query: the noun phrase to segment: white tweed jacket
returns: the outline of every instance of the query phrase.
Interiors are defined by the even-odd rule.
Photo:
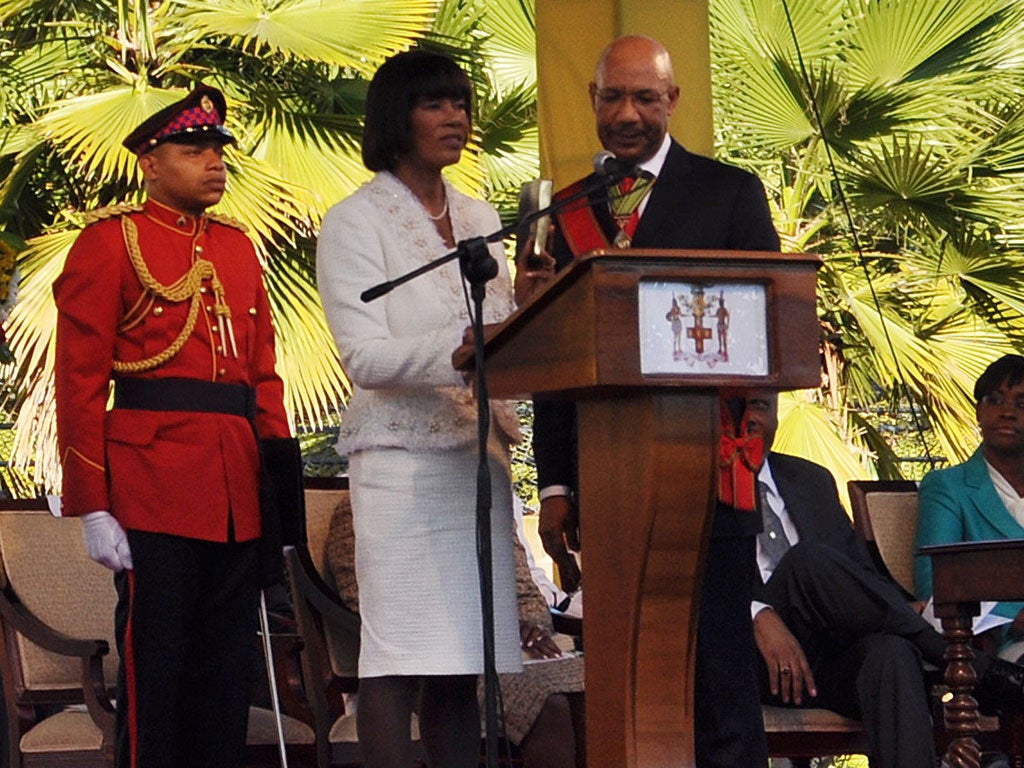
[[[363,304],[358,295],[367,288],[402,275],[449,252],[421,203],[396,177],[384,171],[328,211],[324,219],[317,249],[317,285],[344,369],[355,387],[343,420],[337,448],[342,455],[370,448],[451,449],[471,444],[476,438],[476,403],[471,389],[451,366],[451,354],[460,343],[469,318],[457,259],[397,288],[373,302]],[[501,225],[492,206],[462,194],[445,182],[455,241],[490,234]],[[485,323],[500,322],[515,309],[508,266],[500,244],[489,246],[499,265],[499,275],[486,286]],[[510,403],[493,401],[492,425],[509,443],[519,438],[517,418]]]

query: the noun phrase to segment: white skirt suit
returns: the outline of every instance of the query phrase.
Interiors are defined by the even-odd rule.
[[[402,275],[449,252],[421,204],[397,178],[384,171],[325,214],[317,251],[318,290],[345,369],[355,388],[343,418],[337,451],[348,455],[362,629],[359,676],[480,674],[482,670],[482,624],[476,551],[476,404],[471,388],[451,365],[451,353],[460,343],[469,318],[457,259],[400,287],[378,300],[364,304],[358,297],[366,288]],[[491,403],[492,427],[489,445],[492,492],[491,527],[497,669],[517,672],[521,667],[512,546],[512,497],[508,446],[518,438],[517,420],[510,403]],[[455,240],[488,234],[501,226],[496,212],[487,204],[461,194],[445,183]],[[498,322],[513,311],[511,282],[501,245],[491,246],[500,274],[486,286],[485,323]]]

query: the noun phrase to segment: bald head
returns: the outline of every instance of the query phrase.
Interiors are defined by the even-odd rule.
[[[618,38],[610,43],[602,52],[596,65],[594,78],[599,87],[604,80],[609,64],[614,68],[625,66],[642,66],[651,68],[666,88],[675,85],[674,74],[670,55],[665,47],[654,38],[644,35],[627,35]]]
[[[662,44],[653,38],[641,35],[630,35],[616,39],[602,52],[595,69],[595,79],[590,85],[590,95],[596,118],[598,135],[604,148],[614,153],[618,158],[638,163],[648,160],[657,152],[668,130],[668,120],[678,102],[679,90],[675,83],[670,56]]]

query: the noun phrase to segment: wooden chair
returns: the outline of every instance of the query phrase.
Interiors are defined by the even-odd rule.
[[[294,612],[302,642],[301,662],[304,687],[314,729],[317,761],[319,768],[340,764],[358,764],[360,758],[353,714],[346,713],[342,694],[355,691],[357,687],[356,661],[358,657],[359,617],[346,609],[334,592],[322,579],[324,545],[331,513],[342,496],[348,493],[346,480],[307,479],[305,492],[307,544],[285,548],[285,562],[292,594]],[[345,667],[336,671],[331,665],[331,645],[328,640],[328,623],[341,644],[347,641],[353,652]]]
[[[858,754],[869,754],[867,738],[861,723],[824,708],[802,708],[765,705],[763,711],[769,756],[775,758],[788,758],[795,768],[809,768],[811,758],[827,755]]]
[[[917,482],[905,480],[883,481],[848,481],[848,491],[850,499],[854,526],[865,542],[878,570],[898,584],[909,599],[913,599],[914,593],[913,573],[914,545],[917,517]]]
[[[307,544],[285,548],[285,562],[292,594],[295,615],[302,641],[302,676],[315,737],[317,768],[358,765],[361,761],[354,714],[345,710],[344,694],[357,692],[360,617],[343,604],[335,588],[324,580],[326,543],[332,515],[339,502],[348,495],[347,478],[306,478],[305,489]],[[420,740],[415,718],[410,727],[414,742]]]
[[[0,555],[4,574],[0,590],[0,672],[3,682],[7,728],[8,760],[11,768],[55,768],[59,767],[102,768],[113,763],[114,709],[108,694],[109,683],[115,679],[118,660],[112,639],[113,611],[116,599],[109,571],[87,559],[82,542],[81,526],[77,520],[60,520],[50,516],[44,499],[0,502]]]
[[[113,619],[116,596],[110,571],[88,559],[84,550],[80,520],[52,517],[44,499],[0,502],[0,560],[3,576],[0,586],[0,662],[7,719],[8,756],[10,768],[100,768],[113,764],[114,710],[110,695],[119,662],[113,636]],[[250,709],[246,759],[248,766],[279,766],[276,723],[271,711],[255,706]],[[289,748],[312,759],[313,731],[308,725],[286,715],[283,725]],[[286,670],[289,650],[298,639],[282,638],[277,669]]]
[[[913,589],[913,545],[917,511],[917,484],[911,481],[849,481],[848,486],[855,528],[863,538],[879,571],[892,577],[910,597]],[[795,766],[808,765],[810,758],[823,755],[854,754],[869,754],[869,745],[861,723],[826,709],[764,706],[764,716],[770,756],[775,757],[789,757]]]

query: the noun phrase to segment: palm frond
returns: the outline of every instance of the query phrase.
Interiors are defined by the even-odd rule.
[[[481,27],[488,35],[480,47],[494,75],[494,83],[499,97],[504,96],[509,89],[535,86],[537,80],[535,20],[533,3],[525,0],[489,0],[481,19]]]
[[[495,195],[508,194],[513,190],[517,196],[521,184],[537,175],[539,164],[539,134],[536,123],[536,89],[534,85],[510,88],[499,102],[489,104],[481,110],[480,121],[482,155],[481,162],[487,178],[488,197],[493,204],[498,204]]]
[[[753,146],[754,150],[779,151],[803,144],[816,134],[816,127],[808,114],[802,86],[793,87],[793,80],[785,76],[792,69],[775,61],[762,60],[751,57],[747,66],[719,75],[724,88],[728,89],[729,95],[723,98],[732,117],[727,127],[720,130],[736,133],[735,140],[740,145]]]
[[[77,165],[85,177],[138,183],[141,179],[134,156],[120,144],[122,139],[152,114],[184,97],[186,91],[172,91],[153,88],[137,89],[131,86],[124,86],[59,101],[36,123],[43,135],[57,147],[59,151]]]
[[[939,441],[947,455],[963,460],[976,447],[971,393],[974,381],[995,357],[1013,351],[1013,347],[1001,333],[966,312],[945,312],[942,324],[918,330],[885,306],[880,315],[876,305],[864,297],[852,297],[849,305],[867,347],[861,355],[848,354],[849,366],[863,376],[858,386],[856,378],[851,377],[851,385],[863,401],[872,402],[878,395],[862,386],[867,382],[871,388],[901,389],[904,383],[910,388],[905,394],[924,405]],[[898,283],[893,280],[881,281],[882,289]],[[894,296],[891,305],[898,306],[898,301]]]
[[[336,345],[327,325],[311,271],[298,266],[294,258],[275,259],[275,269],[265,272],[274,315],[277,338],[278,371],[286,383],[286,393],[291,411],[307,424],[321,429],[340,411],[344,402],[351,393],[351,385],[341,368]],[[306,312],[296,312],[295,307],[306,307]]]
[[[287,59],[296,57],[343,66],[369,76],[384,58],[395,52],[409,47],[429,26],[437,7],[437,0],[364,0],[357,2],[342,0],[283,0],[270,7],[258,0],[223,0],[215,4],[193,0],[172,0],[181,10],[180,19],[202,36],[227,41],[237,47],[255,54],[275,54]]]
[[[304,221],[306,212],[295,197],[293,187],[282,179],[268,165],[229,147],[225,154],[225,163],[229,170],[227,186],[223,197],[217,207],[217,211],[237,219],[256,235],[258,248],[263,248],[265,242],[278,238],[285,241],[290,240],[296,222]]]
[[[7,107],[23,115],[34,115],[39,106],[45,104],[62,95],[72,83],[77,83],[81,73],[75,71],[70,62],[86,55],[90,45],[74,31],[64,28],[55,28],[50,36],[28,47],[3,52],[0,56],[5,75],[1,87]]]
[[[850,199],[867,210],[876,209],[886,218],[894,222],[926,220],[941,231],[956,229],[959,219],[996,220],[1012,210],[1004,195],[988,190],[982,186],[973,186],[965,169],[934,146],[926,144],[922,138],[906,135],[892,137],[890,141],[865,147],[856,159],[852,158],[844,167],[845,188]]]
[[[275,125],[266,130],[264,158],[283,178],[290,180],[292,194],[311,217],[317,227],[323,214],[333,204],[350,194],[371,176],[362,163],[358,144],[348,137],[335,137],[336,143],[334,150],[319,142],[306,143],[297,138],[285,125]]]
[[[67,253],[79,233],[76,228],[37,237],[29,241],[26,249],[19,254],[21,277],[19,300],[13,309],[5,326],[9,342],[16,358],[15,366],[7,378],[7,384],[18,390],[24,390],[40,379],[49,380],[51,345],[56,322],[56,310],[52,298],[51,287],[62,269]]]
[[[307,112],[305,104],[279,103],[269,106],[259,115],[253,114],[252,133],[260,137],[251,154],[271,166],[279,176],[291,185],[291,193],[317,225],[320,217],[330,205],[349,194],[371,175],[361,163],[359,140],[361,128],[355,116]]]
[[[995,174],[1008,174],[1020,177],[1024,176],[1024,109],[1010,116],[976,151],[978,163],[984,163],[984,172]]]
[[[865,13],[851,29],[850,44],[847,54],[848,68],[846,74],[851,83],[887,87],[912,79],[932,79],[942,74],[963,72],[965,62],[979,60],[978,44],[988,39],[987,34],[1008,13],[1013,12],[1014,0],[978,0],[968,3],[936,2],[932,0],[884,0],[864,5]]]
[[[838,489],[845,506],[849,510],[849,501],[846,492],[846,482],[851,479],[861,479],[872,474],[870,457],[865,452],[857,453],[852,446],[852,440],[843,439],[844,427],[833,418],[826,409],[815,401],[815,392],[799,392],[781,393],[779,399],[779,426],[773,449],[781,452],[800,456],[829,467],[836,479]]]
[[[849,22],[843,15],[831,12],[814,0],[796,0],[785,5],[773,0],[717,0],[710,4],[710,22],[716,32],[712,39],[716,61],[724,61],[750,51],[755,57],[794,60],[798,45],[801,53],[808,60],[836,54],[839,49],[838,41],[844,40],[848,35]],[[790,29],[786,12],[788,8],[796,39]]]

